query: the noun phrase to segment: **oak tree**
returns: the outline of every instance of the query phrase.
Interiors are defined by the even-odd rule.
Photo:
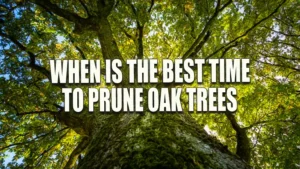
[[[300,80],[300,2],[296,0],[164,0],[71,0],[0,0],[0,163],[0,167],[22,168],[178,168],[250,168],[250,165],[261,168],[299,168],[300,126],[300,100],[299,96]],[[204,70],[204,83],[178,84],[166,84],[159,82],[155,84],[129,84],[126,75],[121,84],[116,85],[107,83],[83,85],[75,84],[51,84],[49,59],[100,59],[103,64],[105,59],[120,59],[125,66],[127,59],[146,59],[155,57],[160,63],[162,59],[213,58],[251,58],[250,70],[251,83],[233,84],[237,90],[238,110],[234,113],[188,113],[186,108],[183,113],[151,113],[146,110],[141,113],[104,113],[83,111],[79,113],[64,111],[64,100],[61,90],[65,87],[81,87],[85,92],[90,87],[100,88],[105,87],[142,87],[146,89],[153,87],[159,88],[182,87],[228,87],[233,85],[220,83],[210,83],[208,70]],[[7,155],[13,156],[13,161],[7,162]],[[182,104],[187,105],[186,98],[182,98]],[[127,75],[128,68],[124,67],[122,71]],[[104,70],[100,78],[105,78]]]

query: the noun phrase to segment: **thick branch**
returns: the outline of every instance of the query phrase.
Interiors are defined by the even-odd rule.
[[[102,18],[101,20],[100,18],[99,26],[98,35],[101,46],[101,48],[104,60],[105,59],[120,59],[124,64],[125,66],[125,62],[121,55],[116,42],[113,36],[110,24],[107,18]]]
[[[237,145],[236,148],[236,154],[238,155],[244,160],[249,163],[250,161],[250,144],[249,139],[246,132],[246,129],[240,127],[235,118],[233,114],[231,113],[225,113],[227,118],[230,122],[233,128],[236,132]]]
[[[70,156],[68,161],[64,168],[65,169],[70,169],[74,168],[77,160],[82,151],[88,146],[89,142],[89,141],[88,137],[84,137],[80,143],[78,145],[73,151]]]
[[[190,56],[190,58],[194,58],[198,55],[197,54],[201,49],[209,38],[211,33],[209,32],[211,31],[207,31],[206,35],[205,36],[201,42],[197,45],[194,52],[190,54],[189,58]],[[185,59],[187,58],[182,58]]]
[[[138,22],[137,26],[138,32],[137,45],[138,53],[137,55],[138,59],[143,59],[144,52],[143,45],[143,35],[144,25],[140,25],[138,21],[137,24]]]
[[[79,0],[80,4],[82,5],[86,12],[88,17],[90,17],[91,16],[87,7],[85,3],[81,0]]]
[[[70,11],[61,8],[60,9],[58,5],[54,4],[49,0],[29,0],[33,3],[40,6],[45,9],[45,10],[50,11],[56,14],[57,15],[62,17],[72,22],[76,23],[80,23],[85,21],[86,19],[83,18],[78,15],[78,14],[70,12]]]
[[[147,12],[150,13],[154,5],[154,0],[151,0],[151,4]]]
[[[137,10],[132,3],[129,3],[130,6],[134,15],[135,15],[137,27],[137,40],[135,41],[137,49],[137,58],[139,59],[143,59],[144,52],[143,45],[143,36],[144,24],[141,24],[139,20],[138,12]]]
[[[98,15],[102,18],[107,18],[111,12],[115,4],[115,0],[98,0],[97,3],[98,11],[100,15]]]
[[[73,32],[77,33],[81,33],[88,30],[90,31],[94,31],[97,30],[96,23],[98,18],[89,16],[86,18],[81,17],[77,14],[61,8],[57,5],[48,0],[42,0],[44,1],[38,0],[29,0],[33,3],[43,8],[43,9],[51,14],[53,13],[59,16],[64,18],[69,21],[75,23],[75,28]],[[100,15],[104,12],[102,11],[101,10]],[[107,14],[106,14],[107,16],[109,15]]]

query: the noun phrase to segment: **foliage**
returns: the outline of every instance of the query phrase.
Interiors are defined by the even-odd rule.
[[[93,115],[86,113],[73,115],[62,112],[63,104],[60,85],[52,85],[49,81],[49,59],[95,59],[120,58],[124,59],[135,58],[156,58],[160,61],[165,58],[251,58],[251,83],[234,85],[238,91],[238,110],[233,117],[229,115],[204,113],[191,115],[204,126],[233,152],[237,152],[238,135],[244,132],[250,141],[251,165],[260,168],[296,168],[300,166],[300,91],[300,2],[296,0],[233,0],[200,1],[196,0],[149,0],[145,1],[127,0],[106,1],[86,0],[63,1],[55,0],[0,0],[0,103],[0,161],[4,161],[8,152],[14,152],[13,161],[6,166],[12,168],[60,168],[66,164],[76,146],[87,135],[86,130],[89,126],[81,125],[78,119],[92,119],[92,116],[98,116],[97,111]],[[203,84],[180,84],[181,87],[214,86],[229,86],[225,84],[211,84],[207,82]],[[17,159],[22,159],[22,163],[16,163]],[[209,78],[209,74],[205,72],[205,78]],[[107,86],[104,82],[101,86]],[[146,83],[143,87],[149,87]]]

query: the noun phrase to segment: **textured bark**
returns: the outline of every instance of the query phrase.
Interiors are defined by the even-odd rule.
[[[57,119],[76,131],[77,133],[88,137],[89,143],[84,158],[80,160],[78,168],[82,169],[91,168],[213,168],[232,169],[237,168],[241,169],[250,167],[244,161],[230,152],[214,138],[210,137],[188,114],[151,114],[147,113],[143,114],[114,114],[84,113],[78,114],[62,112],[56,115]],[[76,14],[64,9],[48,0],[41,1],[35,0],[29,0],[46,10],[66,19],[75,24],[74,33],[80,33],[86,31],[92,31],[97,34],[101,45],[103,59],[120,59],[123,64],[122,70],[124,75],[128,75],[128,69],[125,65],[125,61],[120,52],[112,32],[108,17],[116,4],[114,0],[101,0],[97,1],[97,12],[94,16],[90,14],[85,19]],[[230,0],[222,6],[218,0],[215,12],[209,20],[191,46],[182,57],[187,58],[194,57],[203,46],[208,39],[210,35],[209,31],[219,13],[233,2]],[[138,51],[138,59],[143,57],[143,45],[142,41],[143,33],[143,27],[139,24]],[[120,86],[128,87],[128,77],[123,75],[123,82]],[[229,43],[226,47],[240,38],[240,36]],[[75,151],[73,156],[76,157],[80,154]],[[153,5],[154,1],[151,2],[150,12]],[[69,162],[73,165],[75,160]],[[88,8],[84,6],[88,14]],[[84,4],[82,0],[81,4]]]
[[[86,151],[86,155],[79,164],[78,168],[82,169],[91,168],[213,168],[232,169],[237,168],[241,169],[250,167],[238,157],[228,151],[226,147],[221,144],[214,138],[210,137],[188,114],[153,114],[147,113],[143,115],[134,114],[102,115],[94,118],[95,123],[93,125],[90,137],[91,142]]]
[[[245,161],[249,163],[250,162],[251,154],[250,141],[247,135],[247,132],[245,128],[240,127],[235,118],[233,114],[231,113],[226,113],[226,115],[230,122],[233,128],[236,132],[237,145],[236,146],[236,154],[240,157]]]

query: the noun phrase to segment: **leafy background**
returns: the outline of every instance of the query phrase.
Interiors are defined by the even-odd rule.
[[[186,0],[158,0],[152,1],[118,0],[113,3],[113,9],[108,17],[112,32],[121,55],[124,60],[131,58],[156,58],[160,61],[164,58],[251,58],[251,83],[234,85],[238,92],[238,111],[233,115],[202,113],[191,114],[209,133],[217,138],[233,152],[236,152],[237,136],[241,129],[250,141],[251,157],[250,164],[256,168],[300,168],[300,93],[300,2],[296,0],[236,0],[232,1]],[[83,136],[78,128],[61,122],[57,116],[63,104],[60,85],[52,85],[49,81],[49,59],[101,59],[112,58],[107,55],[103,55],[98,34],[94,27],[98,20],[97,2],[93,0],[77,0],[71,1],[47,0],[43,1],[31,0],[0,0],[0,120],[0,167],[19,168],[33,167],[38,168],[60,168],[66,164],[70,155]],[[231,86],[224,84],[210,84],[207,79],[205,84],[184,84],[179,87],[210,87]],[[82,22],[77,18],[96,18],[92,23]],[[13,157],[6,167],[4,162],[8,155]],[[210,75],[207,69],[204,78],[208,79]],[[107,86],[101,83],[99,87]],[[144,88],[150,87],[144,84]]]

